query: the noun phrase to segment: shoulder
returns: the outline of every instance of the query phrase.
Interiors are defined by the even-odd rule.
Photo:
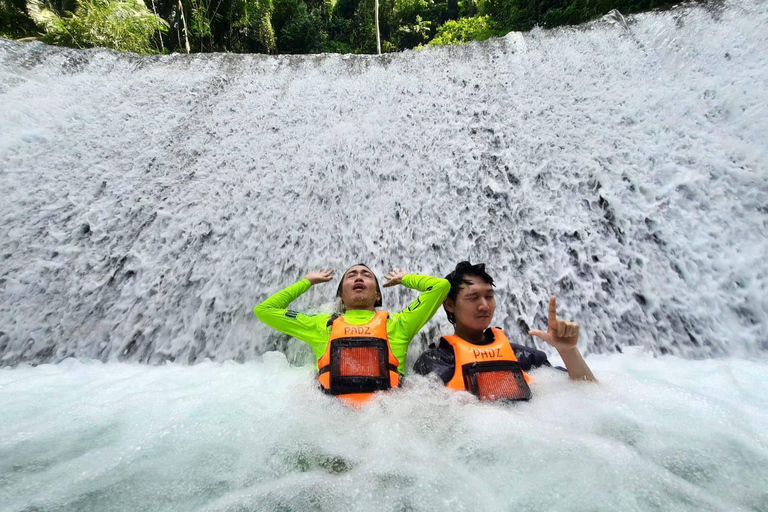
[[[449,382],[452,377],[455,370],[455,358],[452,346],[441,339],[440,345],[431,344],[429,349],[421,354],[414,365],[413,370],[415,374],[426,375],[433,373],[437,374],[441,380],[445,383]]]
[[[453,347],[441,337],[439,344],[430,344],[428,349],[421,354],[417,360],[417,364],[421,363],[424,370],[423,374],[429,373],[433,364],[438,363],[448,363],[453,364],[455,359]],[[419,373],[423,372],[415,371]]]

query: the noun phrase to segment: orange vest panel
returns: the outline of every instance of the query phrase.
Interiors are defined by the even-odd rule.
[[[388,389],[400,386],[400,376],[397,370],[399,362],[393,354],[389,345],[386,324],[388,316],[387,311],[376,311],[374,317],[366,324],[356,325],[346,322],[342,316],[333,320],[328,347],[318,362],[318,381],[325,392],[338,396],[348,402],[359,405],[370,399],[375,391]]]
[[[531,398],[531,392],[528,384],[529,378],[520,367],[515,354],[504,332],[500,329],[491,328],[495,340],[488,345],[476,345],[468,342],[456,335],[450,335],[442,337],[454,348],[455,360],[455,367],[454,374],[446,387],[457,390],[467,390],[478,396],[482,400],[526,400]]]

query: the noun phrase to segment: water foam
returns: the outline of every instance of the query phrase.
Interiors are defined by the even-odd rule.
[[[767,510],[768,500],[764,484],[768,477],[768,393],[765,361],[721,360],[690,361],[670,356],[655,358],[635,350],[628,353],[590,357],[590,363],[602,382],[596,385],[569,381],[564,373],[546,369],[533,372],[534,401],[508,406],[478,403],[467,394],[450,392],[428,379],[413,376],[404,389],[379,399],[359,412],[316,390],[311,367],[291,367],[282,353],[270,352],[253,362],[152,366],[121,363],[75,362],[0,370],[0,510],[32,510],[295,511],[320,510],[505,510],[592,511],[625,510],[711,511]]]
[[[766,172],[768,8],[766,2],[730,1],[717,8],[694,7],[630,17],[626,26],[604,21],[585,27],[515,34],[487,43],[382,56],[180,55],[141,57],[100,50],[79,51],[0,40],[0,216],[0,359],[3,364],[58,361],[66,357],[147,362],[251,359],[274,347],[289,352],[291,362],[308,358],[306,348],[255,322],[250,307],[317,266],[341,268],[365,260],[381,275],[393,267],[442,276],[465,257],[488,263],[499,283],[498,322],[520,343],[529,327],[543,325],[548,295],[558,295],[564,316],[581,322],[585,352],[599,352],[630,344],[690,356],[753,354],[766,349],[768,176]],[[309,309],[332,298],[333,284],[310,291],[296,306]],[[410,302],[412,291],[385,291],[385,307],[397,310]],[[416,352],[449,324],[441,315],[414,345]]]

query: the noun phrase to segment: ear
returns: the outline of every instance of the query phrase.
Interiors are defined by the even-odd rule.
[[[452,314],[454,313],[455,307],[455,303],[453,299],[448,298],[444,301],[443,305],[446,310],[447,311]]]

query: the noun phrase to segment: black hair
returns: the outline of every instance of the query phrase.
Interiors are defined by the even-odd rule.
[[[374,307],[382,307],[382,295],[379,283],[376,274],[366,265],[362,263],[357,264],[352,266],[348,268],[341,277],[337,290],[336,295],[337,297],[341,298],[342,294],[342,288],[345,274],[350,269],[355,266],[364,266],[370,271],[374,278],[376,285],[376,289],[379,295],[379,297],[375,303]]]
[[[449,281],[451,285],[447,298],[454,301],[458,295],[461,286],[470,284],[466,279],[467,276],[479,277],[485,282],[495,287],[493,278],[486,272],[484,263],[472,265],[469,261],[462,261],[456,265],[455,269],[444,278]],[[450,322],[455,325],[455,316],[445,308],[445,305],[443,305],[447,317]]]

